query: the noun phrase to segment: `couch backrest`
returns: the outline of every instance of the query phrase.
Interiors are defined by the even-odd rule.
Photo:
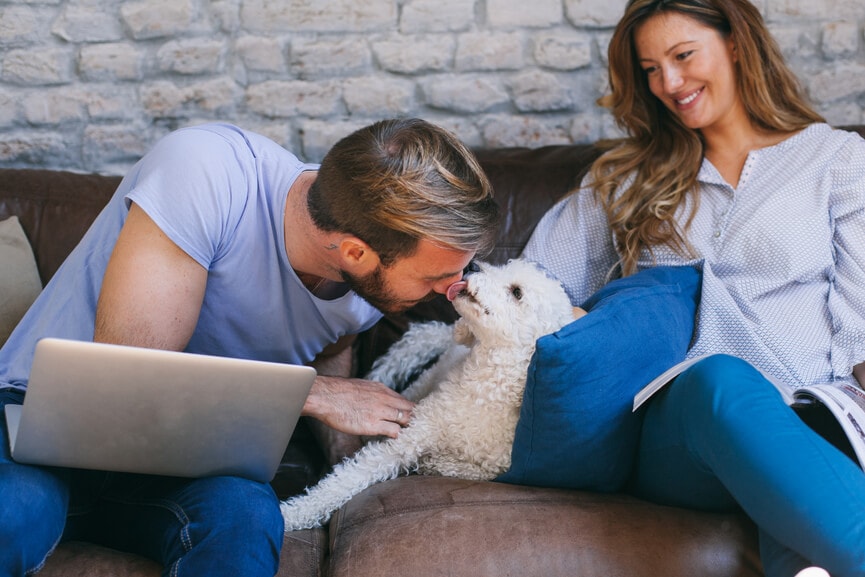
[[[0,220],[17,215],[33,249],[43,286],[49,280],[68,254],[76,245],[116,189],[120,181],[120,177],[113,177],[44,170],[0,169]]]

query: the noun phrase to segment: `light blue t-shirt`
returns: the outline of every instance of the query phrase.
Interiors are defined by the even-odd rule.
[[[224,124],[210,124],[179,130],[164,138],[132,168],[86,235],[62,265],[0,351],[0,387],[26,388],[36,340],[47,336],[83,340],[93,340],[96,305],[105,268],[132,201],[139,205],[169,238],[209,272],[199,321],[185,351],[204,354],[299,364],[309,363],[322,349],[344,335],[354,334],[371,327],[382,314],[353,292],[333,300],[318,299],[305,288],[289,264],[285,250],[284,215],[288,190],[302,171],[317,170],[319,165],[305,164],[277,144],[257,134]]]

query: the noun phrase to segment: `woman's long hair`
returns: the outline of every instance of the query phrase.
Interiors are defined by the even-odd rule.
[[[650,92],[646,76],[639,65],[634,39],[637,28],[651,17],[663,13],[680,13],[716,30],[725,38],[731,38],[737,50],[736,77],[739,96],[753,125],[761,130],[792,132],[824,119],[809,106],[795,75],[787,68],[780,50],[756,8],[747,0],[630,0],[609,44],[609,80],[611,93],[600,99],[599,104],[609,109],[628,137],[605,144],[610,148],[591,168],[591,185],[606,211],[621,258],[620,266],[624,275],[634,273],[642,249],[666,244],[683,256],[691,252],[685,236],[699,202],[696,178],[703,159],[704,145],[699,132],[688,128]],[[677,212],[691,194],[691,211],[681,226],[676,222]],[[627,189],[618,190],[627,181]]]

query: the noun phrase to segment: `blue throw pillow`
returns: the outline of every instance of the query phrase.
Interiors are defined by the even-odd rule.
[[[512,451],[512,467],[497,480],[509,483],[611,492],[622,489],[632,468],[641,427],[642,411],[632,412],[633,397],[639,390],[664,371],[684,359],[692,337],[701,284],[701,273],[693,267],[656,267],[608,283],[581,306],[591,313],[540,339],[528,371],[526,388]]]

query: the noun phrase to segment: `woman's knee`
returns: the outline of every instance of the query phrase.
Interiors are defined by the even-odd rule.
[[[730,408],[739,409],[742,402],[746,399],[769,396],[774,400],[780,399],[780,395],[773,385],[755,368],[746,361],[733,356],[718,354],[702,359],[687,369],[671,384],[669,396],[675,401],[683,404],[688,411],[704,418],[721,413]]]

